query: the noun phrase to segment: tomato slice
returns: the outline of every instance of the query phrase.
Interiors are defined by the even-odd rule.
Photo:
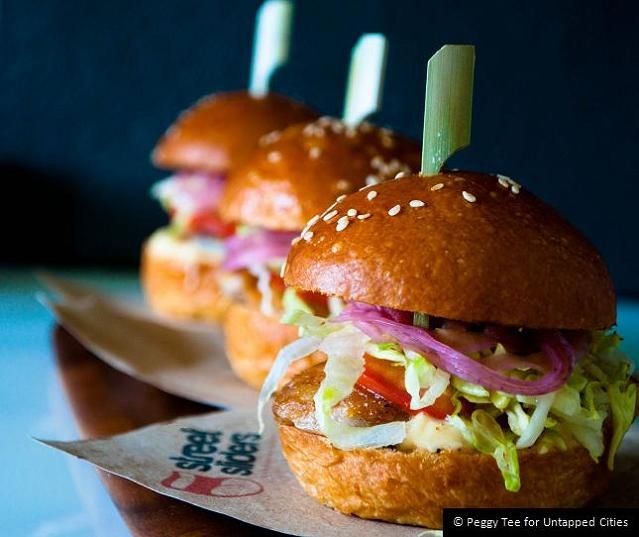
[[[209,213],[201,213],[193,216],[189,222],[189,231],[192,233],[200,233],[210,235],[221,238],[225,238],[231,236],[235,230],[235,226],[222,220],[217,214]]]
[[[271,274],[270,283],[272,290],[280,294],[283,294],[286,288],[284,281],[278,274]]]
[[[327,317],[329,313],[328,302],[328,298],[324,295],[318,293],[314,293],[309,291],[297,291],[298,295],[303,301],[309,305],[315,314],[323,317]]]
[[[410,403],[411,397],[404,389],[404,368],[387,361],[378,359],[365,354],[365,367],[364,372],[357,381],[358,385],[381,396],[389,401],[413,414],[424,412],[437,419],[443,419],[454,411],[454,406],[448,391],[441,395],[431,406],[418,410],[410,410]]]

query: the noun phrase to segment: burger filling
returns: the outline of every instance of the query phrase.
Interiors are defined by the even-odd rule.
[[[201,236],[220,239],[233,234],[233,226],[225,222],[219,217],[218,209],[224,183],[224,179],[221,175],[199,172],[182,172],[167,178],[155,184],[152,188],[151,193],[162,205],[169,215],[171,220],[171,228],[182,237]]]
[[[177,262],[185,267],[189,267],[198,264],[218,265],[224,257],[224,250],[223,243],[217,239],[205,236],[199,236],[193,237],[189,240],[184,240],[178,232],[172,227],[165,228],[161,228],[152,234],[147,243],[147,247],[154,257],[162,258],[172,262]]]
[[[276,397],[276,418],[324,436],[339,449],[384,448],[407,450],[473,449],[494,457],[507,490],[515,492],[520,488],[518,450],[533,449],[540,453],[582,445],[596,462],[603,457],[611,470],[617,450],[635,415],[637,385],[631,378],[631,362],[619,349],[621,338],[613,331],[536,330],[485,324],[472,324],[352,302],[330,318],[312,314],[298,295],[288,299],[284,321],[299,327],[301,338],[282,349],[260,393],[260,414],[291,362],[319,349],[328,356],[321,378],[315,373],[311,404],[308,386],[306,404],[297,407],[298,414],[291,413],[291,406],[281,404],[287,387]],[[383,407],[380,400],[396,409],[396,413],[383,412],[383,419],[371,419],[370,412]],[[367,406],[351,404],[365,397]]]
[[[250,226],[239,226],[233,236],[224,241],[225,253],[222,265],[226,272],[221,276],[223,289],[237,300],[250,303],[257,303],[261,312],[270,317],[280,318],[286,309],[300,309],[310,314],[328,315],[327,300],[323,296],[310,293],[294,294],[288,293],[280,273],[293,240],[298,236],[299,232],[276,231]],[[242,283],[239,287],[231,282],[237,282],[239,277]]]
[[[154,184],[151,194],[159,201],[170,216],[170,225],[154,234],[148,244],[152,254],[183,263],[186,268],[199,263],[223,266],[226,270],[218,276],[221,289],[228,296],[240,301],[255,304],[266,315],[279,318],[284,310],[285,286],[279,274],[293,239],[297,236],[297,232],[272,231],[248,226],[234,226],[220,219],[218,209],[224,183],[224,176],[200,172],[182,172]],[[325,298],[308,293],[305,297],[311,312],[321,315],[327,315]]]

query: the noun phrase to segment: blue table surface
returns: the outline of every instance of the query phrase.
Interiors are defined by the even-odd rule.
[[[35,442],[32,437],[68,440],[79,437],[58,378],[51,343],[52,316],[35,299],[35,293],[41,290],[31,271],[2,269],[0,274],[0,427],[3,437],[0,447],[0,483],[0,531],[1,535],[42,537],[127,536],[128,532],[90,465],[70,458]],[[91,271],[56,271],[57,273],[117,295],[129,296],[140,291],[135,272]],[[619,300],[619,331],[625,338],[623,349],[637,361],[639,357],[639,301]]]

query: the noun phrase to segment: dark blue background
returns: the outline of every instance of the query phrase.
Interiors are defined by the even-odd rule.
[[[451,165],[509,174],[562,210],[597,246],[610,264],[618,290],[639,292],[639,253],[636,237],[639,202],[639,153],[638,118],[639,10],[635,1],[516,1],[301,0],[297,2],[291,64],[275,77],[274,89],[305,100],[326,113],[339,114],[350,48],[362,31],[384,31],[391,42],[384,108],[378,120],[416,137],[420,136],[426,59],[445,43],[474,43],[477,47],[473,142]],[[6,0],[2,3],[0,131],[2,261],[26,263],[135,264],[142,238],[166,219],[146,192],[163,173],[152,168],[147,157],[157,138],[181,110],[205,93],[246,87],[256,1],[170,1],[136,2],[113,0],[106,2]]]

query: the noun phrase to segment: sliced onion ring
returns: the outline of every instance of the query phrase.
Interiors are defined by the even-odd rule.
[[[297,232],[272,231],[268,230],[259,230],[250,234],[233,236],[225,241],[226,253],[223,263],[223,268],[227,270],[236,270],[261,264],[274,260],[284,260],[288,254],[293,239],[298,236]]]
[[[349,321],[376,342],[396,341],[406,348],[425,355],[435,366],[466,381],[478,384],[488,389],[501,391],[506,393],[524,395],[542,395],[556,390],[565,384],[575,363],[575,352],[564,336],[558,330],[537,331],[538,343],[549,362],[548,372],[541,377],[533,380],[525,380],[507,376],[439,341],[424,329],[392,320],[387,312],[380,312],[378,308],[359,304],[355,307],[348,305],[337,318],[339,322]]]

